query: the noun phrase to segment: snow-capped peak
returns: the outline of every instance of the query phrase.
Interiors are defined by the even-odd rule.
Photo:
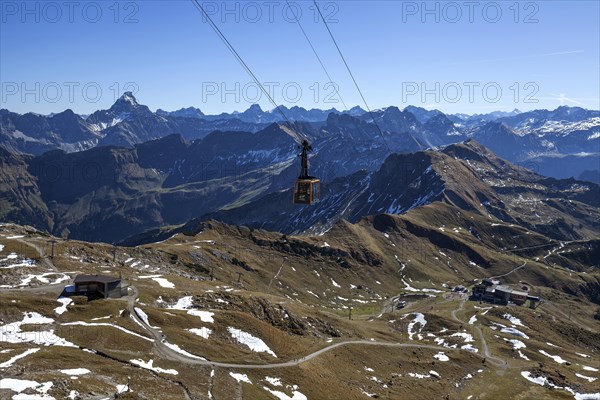
[[[118,101],[120,102],[124,102],[128,103],[133,106],[138,105],[137,101],[132,92],[127,91],[129,92],[126,92],[120,97]]]

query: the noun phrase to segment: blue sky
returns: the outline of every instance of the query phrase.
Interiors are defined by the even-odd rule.
[[[499,110],[550,108],[566,105],[600,109],[600,6],[598,1],[500,1],[496,2],[396,1],[318,1],[370,107],[415,105],[450,112],[478,113]],[[139,101],[154,110],[194,106],[209,114],[245,109],[255,101],[265,109],[273,108],[265,96],[257,97],[257,88],[190,1],[136,1],[76,2],[71,10],[61,2],[15,2],[2,0],[1,5],[0,107],[22,113],[30,111],[46,114],[70,108],[81,114],[109,107],[125,89],[133,90]],[[364,105],[321,21],[316,22],[313,1],[274,2],[270,1],[203,1],[203,5],[258,78],[269,86],[277,103],[290,106],[344,109],[292,15],[301,11],[300,22],[311,39],[347,106]]]

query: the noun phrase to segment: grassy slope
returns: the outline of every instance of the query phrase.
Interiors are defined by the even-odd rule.
[[[591,376],[595,373],[582,370],[581,365],[598,365],[600,324],[591,317],[596,307],[583,297],[580,286],[587,282],[597,284],[600,273],[585,264],[580,243],[568,245],[543,258],[557,244],[522,257],[499,249],[547,244],[549,239],[516,226],[496,225],[478,214],[458,213],[448,205],[438,203],[414,210],[405,215],[369,217],[355,225],[342,222],[323,237],[284,237],[280,234],[210,223],[198,236],[179,235],[167,241],[136,248],[117,248],[117,265],[112,264],[113,246],[72,241],[58,243],[54,263],[60,271],[85,273],[118,272],[140,291],[139,306],[149,315],[150,323],[161,327],[169,341],[190,352],[213,360],[262,363],[274,361],[270,355],[248,351],[228,334],[227,327],[236,327],[264,340],[281,361],[294,359],[330,344],[322,326],[331,326],[341,334],[331,342],[356,339],[409,342],[406,330],[411,317],[401,317],[408,312],[423,312],[428,322],[423,331],[425,343],[434,343],[427,333],[444,336],[438,332],[444,327],[453,332],[464,329],[475,336],[474,346],[482,345],[467,321],[482,305],[468,301],[456,314],[462,323],[452,319],[452,311],[459,309],[460,301],[447,293],[425,298],[406,297],[410,302],[406,310],[392,311],[390,297],[407,292],[402,278],[415,288],[433,288],[446,291],[441,285],[469,284],[473,279],[506,273],[527,260],[527,265],[504,278],[509,284],[525,281],[548,302],[536,310],[512,307],[507,311],[522,320],[530,337],[523,351],[532,361],[523,361],[502,337],[513,338],[491,329],[492,322],[509,323],[501,317],[507,309],[499,308],[477,317],[492,354],[507,360],[510,368],[499,375],[492,366],[483,364],[481,354],[448,350],[451,361],[444,363],[432,359],[436,351],[425,349],[392,349],[374,346],[339,347],[297,367],[264,371],[232,370],[247,374],[254,384],[236,383],[227,369],[217,368],[212,389],[216,398],[270,398],[263,386],[291,394],[295,383],[308,398],[366,398],[362,391],[379,394],[382,398],[461,397],[497,398],[501,395],[513,398],[569,398],[565,391],[549,391],[520,377],[520,370],[538,371],[580,391],[597,391],[597,385],[578,378],[575,373]],[[40,381],[54,380],[57,398],[71,390],[110,394],[130,376],[133,390],[143,398],[152,398],[158,391],[168,398],[182,398],[182,382],[192,394],[205,399],[210,385],[210,368],[176,363],[153,354],[151,343],[108,327],[61,327],[60,322],[85,321],[108,316],[112,318],[95,321],[113,323],[140,334],[147,334],[130,319],[117,316],[126,305],[124,300],[105,300],[71,306],[62,316],[54,316],[56,294],[35,294],[24,291],[0,293],[4,323],[21,319],[24,311],[35,311],[57,319],[56,333],[81,346],[97,349],[122,362],[70,348],[46,347],[4,371],[9,377],[22,367],[26,377]],[[206,323],[184,311],[165,310],[158,299],[172,303],[186,294],[193,296],[196,306],[213,310],[215,323]],[[265,318],[261,310],[272,312],[280,307],[305,325],[297,333],[282,320]],[[156,367],[176,369],[180,375],[157,374],[125,363],[130,359],[154,360]],[[7,235],[28,233],[21,228],[4,226],[0,242],[7,246],[0,256],[21,249]],[[82,365],[94,371],[73,381],[57,370]],[[0,364],[30,345],[0,343],[0,347],[14,350],[0,356]],[[175,284],[173,289],[163,288],[155,281],[138,276],[159,274]],[[417,379],[407,376],[408,372],[426,373],[433,368],[442,378]],[[207,327],[214,331],[208,340],[190,333],[186,329]],[[5,270],[1,279],[17,279],[31,271]],[[558,364],[538,351],[561,355],[572,365]],[[46,238],[30,235],[24,239],[47,248]],[[283,388],[265,383],[265,376],[282,378]],[[354,307],[352,322],[347,319],[349,305]],[[214,267],[214,282],[204,273]],[[593,359],[584,359],[574,353],[592,354]],[[287,256],[277,280],[271,281]],[[237,286],[238,272],[242,272],[242,287]],[[561,346],[560,351],[545,342]],[[469,372],[474,378],[464,379]]]

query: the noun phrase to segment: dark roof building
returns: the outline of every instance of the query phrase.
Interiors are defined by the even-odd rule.
[[[472,292],[473,299],[477,299],[495,303],[506,304],[510,302],[514,303],[518,305],[523,305],[528,299],[530,302],[530,307],[535,308],[540,301],[539,297],[530,296],[527,292],[513,289],[510,287],[505,285],[501,285],[499,280],[495,279],[486,278],[479,284],[474,285]]]
[[[78,275],[74,280],[75,290],[75,294],[80,295],[84,295],[89,297],[118,298],[122,297],[123,293],[121,285],[121,278],[102,275]]]

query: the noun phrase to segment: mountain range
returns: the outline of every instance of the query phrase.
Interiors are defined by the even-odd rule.
[[[374,136],[379,135],[383,145],[393,151],[413,151],[460,142],[472,137],[507,160],[535,170],[539,173],[557,178],[573,177],[593,180],[598,183],[600,143],[600,112],[576,107],[561,106],[555,110],[514,111],[472,115],[458,114],[446,115],[440,111],[408,106],[402,110],[392,106],[369,113],[358,107],[341,112],[333,108],[328,110],[307,109],[296,107],[281,109],[288,119],[324,136],[332,129],[338,133],[344,130],[344,139],[354,141],[347,146],[363,145],[364,140],[377,141]],[[253,105],[246,111],[206,116],[201,110],[191,107],[169,112],[160,109],[154,112],[138,102],[132,93],[126,91],[109,110],[99,110],[88,116],[80,116],[69,110],[48,116],[31,113],[20,115],[4,109],[0,111],[0,145],[11,152],[39,155],[51,150],[62,150],[69,153],[110,145],[128,147],[177,133],[189,141],[200,139],[215,131],[229,132],[236,131],[255,133],[274,123],[280,123],[285,120],[278,110],[263,111],[259,105]]]
[[[290,189],[274,192],[242,206],[211,213],[166,233],[162,230],[156,231],[168,236],[180,232],[188,232],[203,221],[216,220],[231,224],[242,225],[290,234],[324,234],[338,222],[344,220],[355,223],[370,215],[389,214],[402,214],[421,206],[439,203],[495,221],[498,225],[511,224],[557,240],[575,240],[598,235],[597,219],[600,208],[600,186],[575,180],[559,180],[545,177],[527,169],[506,162],[472,139],[463,143],[449,145],[437,151],[422,151],[414,153],[390,155],[378,170],[371,172],[360,170],[351,175],[335,179],[322,188],[322,201],[313,206],[300,207],[291,203]],[[475,237],[477,232],[469,230]]]
[[[126,92],[110,109],[97,111],[85,119],[69,110],[49,117],[32,114],[18,115],[5,110],[0,111],[0,192],[2,196],[1,220],[33,225],[57,235],[89,240],[114,242],[158,227],[211,218],[289,233],[323,233],[339,220],[357,221],[364,216],[381,213],[401,214],[417,206],[442,201],[510,223],[517,223],[551,237],[554,229],[566,238],[577,238],[593,230],[587,217],[597,206],[586,193],[595,193],[599,176],[600,119],[598,112],[572,107],[525,112],[497,113],[465,117],[410,106],[402,110],[393,106],[367,113],[355,108],[347,112],[305,110],[297,107],[283,111],[309,120],[265,123],[275,114],[253,106],[247,112],[214,118],[191,108],[173,113],[151,111]],[[289,189],[299,172],[297,144],[306,137],[311,143],[310,171],[323,182],[321,203],[311,208],[291,206]],[[538,215],[556,213],[558,219],[547,223],[516,206],[530,200],[541,208]],[[577,209],[567,209],[557,203],[538,203],[542,197],[579,201]],[[286,220],[277,216],[286,214],[295,216]]]
[[[187,116],[158,115],[126,94],[112,107],[83,118],[72,113],[50,117],[23,115],[24,121],[35,120],[49,150],[31,154],[17,150],[22,120],[7,112],[7,138],[0,150],[0,300],[9,307],[0,318],[2,383],[0,397],[91,398],[180,398],[391,398],[474,398],[598,398],[594,372],[599,350],[600,260],[600,186],[590,181],[599,175],[594,167],[581,174],[589,180],[548,177],[540,170],[546,158],[564,174],[566,163],[587,168],[583,160],[598,160],[595,112],[568,108],[532,113],[527,119],[516,113],[470,118],[421,109],[391,107],[357,115],[331,112],[321,121],[245,122],[237,118],[211,120]],[[310,172],[321,179],[321,200],[310,206],[293,205],[291,187],[299,172],[298,143],[304,138],[311,142]],[[470,288],[489,277],[499,279],[516,295],[528,298],[529,307],[468,301]],[[78,279],[112,279],[117,276],[123,299],[93,299],[95,295],[63,297]],[[232,127],[203,132],[162,134],[170,129],[216,126]],[[95,135],[87,149],[79,140],[89,129]],[[43,328],[42,335],[20,335],[36,326]],[[63,143],[63,137],[82,145],[78,150]]]

